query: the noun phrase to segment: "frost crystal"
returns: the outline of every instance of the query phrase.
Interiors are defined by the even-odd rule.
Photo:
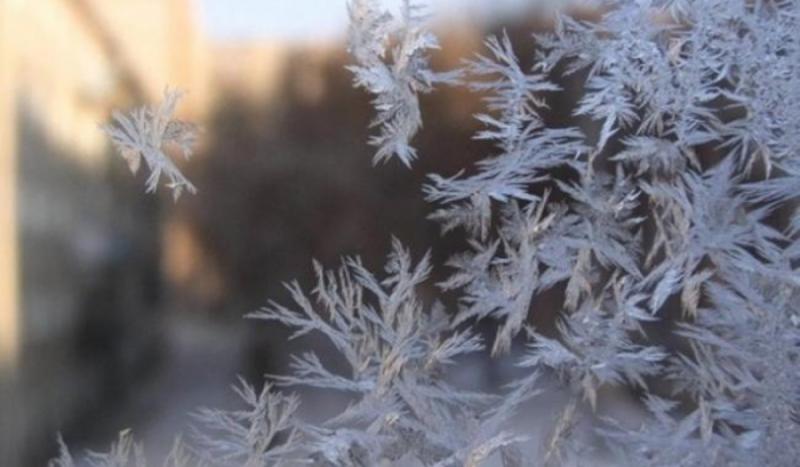
[[[194,125],[172,118],[176,107],[183,94],[179,91],[167,89],[165,93],[163,102],[156,106],[138,108],[126,114],[117,111],[113,113],[113,123],[102,127],[133,173],[137,173],[143,158],[150,172],[146,182],[146,189],[148,193],[156,191],[162,174],[169,178],[167,186],[172,190],[174,199],[177,200],[184,190],[194,194],[197,188],[185,177],[166,153],[168,147],[172,146],[181,152],[185,159],[191,157],[197,131]]]
[[[430,92],[437,83],[452,82],[456,75],[433,72],[428,65],[428,51],[439,48],[437,37],[423,28],[424,17],[420,12],[421,8],[409,0],[403,0],[401,14],[399,18],[381,9],[377,0],[352,0],[348,4],[350,18],[349,49],[357,64],[347,67],[353,72],[355,85],[365,89],[374,96],[373,102],[377,115],[371,126],[380,128],[378,134],[370,137],[370,144],[378,148],[373,160],[376,165],[396,156],[407,167],[417,156],[417,152],[410,142],[422,126],[418,94]]]
[[[299,405],[299,399],[294,396],[286,396],[271,391],[271,387],[265,384],[260,392],[241,379],[240,386],[233,388],[247,406],[247,410],[233,411],[225,411],[217,409],[202,409],[195,416],[200,426],[196,431],[196,438],[204,457],[215,464],[230,465],[257,466],[267,465],[280,466],[291,460],[298,449],[298,432],[295,426],[294,415]]]
[[[313,441],[309,456],[337,465],[374,465],[411,457],[425,465],[473,465],[497,450],[512,454],[515,444],[522,439],[502,430],[502,423],[519,403],[534,394],[525,391],[511,396],[499,406],[493,406],[494,396],[461,390],[441,379],[442,371],[461,355],[483,350],[481,339],[470,332],[448,332],[449,323],[439,307],[427,310],[416,295],[416,288],[427,279],[430,269],[428,257],[414,265],[409,253],[396,241],[386,267],[387,277],[380,279],[365,269],[357,259],[348,259],[339,270],[326,272],[317,264],[317,284],[311,297],[304,294],[296,283],[287,285],[295,303],[296,311],[274,302],[250,317],[279,322],[295,329],[294,338],[314,331],[326,337],[347,363],[350,370],[345,374],[336,373],[326,368],[315,354],[307,353],[294,358],[294,375],[275,377],[281,385],[304,385],[352,393],[354,400],[347,409],[321,426],[302,429]]]

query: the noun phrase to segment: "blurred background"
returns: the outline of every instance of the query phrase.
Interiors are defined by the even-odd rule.
[[[415,141],[422,157],[411,171],[395,163],[372,168],[372,150],[366,143],[371,114],[368,95],[352,89],[345,44],[346,8],[342,0],[0,0],[0,466],[42,465],[55,453],[57,432],[76,450],[105,448],[121,429],[132,428],[156,458],[192,420],[186,413],[201,406],[233,406],[235,399],[229,388],[237,374],[259,384],[264,373],[283,372],[289,353],[308,343],[287,343],[285,330],[241,318],[272,299],[287,301],[280,282],[295,279],[310,287],[312,257],[333,268],[341,255],[360,255],[371,269],[381,268],[393,234],[420,256],[431,247],[437,266],[460,245],[458,235],[440,236],[420,191],[427,173],[451,174],[484,156],[490,148],[471,140],[480,98],[462,89],[446,88],[423,99],[425,128]],[[200,191],[173,203],[168,192],[145,195],[143,174],[133,177],[98,129],[112,111],[159,101],[166,85],[187,90],[178,115],[203,127],[198,155],[182,167]],[[443,48],[434,58],[435,68],[449,70],[481,48],[482,37],[505,28],[516,40],[520,57],[531,58],[531,30],[547,28],[542,0],[442,0],[430,2]]]

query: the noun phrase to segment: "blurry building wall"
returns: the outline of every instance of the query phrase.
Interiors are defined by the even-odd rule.
[[[15,136],[11,123],[14,111],[13,99],[11,91],[14,87],[14,74],[11,69],[13,61],[11,43],[14,33],[11,29],[13,23],[10,19],[10,0],[0,0],[0,372],[5,371],[16,362],[18,347],[18,333],[19,319],[17,307],[17,260],[15,196],[16,186],[16,163]]]
[[[246,41],[215,44],[211,65],[214,95],[217,102],[232,93],[260,102],[267,102],[273,100],[280,89],[290,51],[286,44],[278,42]]]
[[[166,86],[179,88],[190,92],[178,111],[199,119],[208,107],[209,83],[207,70],[208,46],[197,16],[197,7],[193,0],[70,0],[80,6],[87,16],[91,16],[112,45],[112,51],[130,72],[136,76],[147,99],[152,100],[160,98]]]
[[[54,445],[55,431],[67,429],[103,398],[110,385],[124,386],[126,376],[152,345],[153,334],[146,325],[158,303],[158,233],[154,222],[158,214],[156,198],[144,196],[140,180],[133,180],[111,152],[97,124],[107,120],[111,109],[158,100],[167,85],[191,91],[181,110],[188,119],[203,116],[208,93],[204,46],[192,0],[0,0],[0,415],[0,465],[12,467],[41,461],[43,443]]]

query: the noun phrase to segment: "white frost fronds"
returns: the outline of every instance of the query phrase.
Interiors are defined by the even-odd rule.
[[[340,390],[353,394],[354,400],[346,410],[321,426],[302,429],[312,438],[309,456],[338,465],[372,465],[411,457],[426,465],[462,465],[470,459],[482,459],[497,450],[510,451],[519,438],[503,432],[500,421],[509,417],[517,403],[502,404],[498,414],[490,410],[494,397],[457,388],[441,378],[443,370],[465,354],[483,350],[483,343],[472,331],[449,332],[450,324],[439,307],[426,310],[415,291],[427,279],[430,269],[428,258],[415,265],[409,253],[396,240],[386,268],[387,277],[381,280],[365,269],[357,259],[347,260],[339,270],[327,272],[316,265],[318,283],[311,299],[295,284],[288,285],[297,310],[273,303],[251,317],[282,323],[295,330],[294,337],[317,331],[325,336],[348,363],[349,371],[342,373],[330,371],[313,352],[294,357],[294,375],[275,377],[279,383]],[[529,389],[512,400],[521,400],[533,394]]]
[[[800,447],[797,442],[800,432],[800,374],[795,370],[800,357],[800,331],[796,319],[799,308],[800,289],[789,280],[778,280],[759,274],[739,272],[737,277],[725,277],[729,285],[708,284],[709,308],[700,310],[696,323],[682,326],[679,334],[693,341],[692,352],[676,359],[672,374],[690,394],[711,402],[716,409],[716,423],[725,425],[732,431],[748,436],[751,442],[741,454],[746,455],[744,465],[791,465],[800,455]]]
[[[147,467],[142,445],[135,443],[131,430],[123,430],[119,435],[117,441],[112,444],[108,452],[103,453],[91,452],[76,464],[61,436],[58,437],[59,453],[58,457],[49,461],[48,467],[73,467],[87,465],[91,467]],[[177,437],[174,442],[172,448],[160,466],[165,467],[206,467],[205,463],[193,456],[190,449],[184,444],[181,438]]]
[[[140,467],[145,465],[145,459],[143,449],[141,445],[136,443],[130,430],[124,430],[119,433],[118,440],[113,444],[108,452],[104,453],[90,452],[87,460],[91,467]]]
[[[547,196],[538,203],[531,203],[523,210],[511,202],[502,219],[508,228],[500,230],[498,240],[487,244],[472,242],[473,251],[452,258],[448,264],[457,271],[441,285],[445,290],[462,289],[461,308],[455,320],[456,324],[492,316],[502,320],[493,348],[493,354],[504,353],[510,349],[512,339],[521,331],[530,311],[530,305],[536,294],[569,277],[572,255],[566,247],[560,248],[561,240],[570,230],[559,212],[546,212]]]
[[[354,85],[365,89],[374,96],[373,102],[377,115],[371,126],[379,127],[379,132],[370,138],[370,144],[378,148],[373,160],[376,165],[395,156],[408,167],[417,156],[417,152],[410,142],[422,126],[418,94],[431,91],[435,84],[454,80],[454,75],[437,73],[430,70],[428,62],[428,52],[439,47],[437,38],[423,27],[424,17],[419,13],[420,7],[409,0],[403,0],[401,17],[397,18],[380,8],[378,0],[351,0],[348,5],[350,19],[349,38],[349,50],[357,63],[347,69],[354,73]]]
[[[227,411],[215,409],[202,409],[194,416],[200,424],[195,433],[201,451],[210,461],[222,465],[239,465],[247,467],[272,466],[280,466],[291,460],[298,449],[299,432],[295,428],[294,415],[299,405],[299,399],[292,395],[288,396],[272,391],[271,387],[266,383],[260,392],[240,378],[239,386],[233,388],[247,406],[246,410],[234,411]]]
[[[539,73],[529,73],[522,69],[508,36],[505,32],[501,37],[492,37],[485,43],[490,52],[489,56],[479,56],[468,64],[469,73],[477,78],[468,85],[475,91],[486,91],[491,94],[483,98],[489,111],[499,113],[499,118],[486,114],[481,114],[476,117],[486,125],[487,129],[479,133],[476,138],[496,141],[505,152],[512,152],[530,136],[530,132],[544,126],[538,111],[548,107],[540,93],[560,91],[560,86],[547,80],[546,75]]]
[[[172,449],[168,454],[163,464],[163,467],[205,467],[206,463],[198,459],[192,454],[192,450],[185,444],[180,436],[174,440]]]
[[[629,316],[624,314],[616,301],[607,296],[605,301],[585,301],[577,311],[566,316],[558,325],[560,340],[548,338],[535,333],[529,346],[530,352],[519,364],[525,367],[544,367],[555,371],[570,388],[589,402],[594,409],[596,405],[598,389],[604,385],[629,383],[646,389],[644,377],[660,374],[662,361],[668,356],[660,347],[636,344],[630,331],[631,324],[626,322]]]
[[[192,194],[196,193],[196,188],[182,173],[166,153],[168,147],[172,146],[181,152],[184,158],[188,159],[191,155],[195,143],[197,130],[193,124],[174,119],[173,115],[176,107],[183,94],[181,91],[167,89],[165,93],[163,102],[155,106],[143,106],[133,110],[126,115],[116,110],[113,114],[113,123],[101,126],[124,159],[133,173],[137,173],[143,158],[150,172],[146,182],[147,193],[156,192],[161,175],[165,175],[169,180],[167,186],[172,190],[174,199],[178,199],[184,190]]]
[[[547,79],[544,74],[526,71],[521,66],[507,34],[486,40],[489,55],[479,55],[467,65],[468,75],[474,79],[468,83],[472,90],[486,93],[483,99],[487,106],[488,113],[477,114],[476,118],[485,125],[485,129],[476,134],[475,139],[494,141],[500,154],[480,161],[476,174],[464,176],[460,173],[450,177],[431,175],[432,184],[425,187],[428,201],[447,205],[433,214],[432,218],[441,222],[446,230],[463,227],[485,239],[491,218],[491,202],[507,203],[512,200],[533,201],[538,198],[531,191],[531,186],[547,180],[549,171],[563,165],[580,167],[579,156],[588,151],[581,132],[574,128],[548,128],[539,113],[548,108],[541,94],[559,91],[559,87]]]
[[[75,467],[75,463],[71,454],[61,435],[59,435],[57,439],[59,450],[58,457],[50,460],[47,467]]]
[[[739,434],[714,425],[712,418],[712,409],[704,402],[685,416],[677,412],[677,402],[660,398],[653,395],[646,395],[645,404],[652,417],[635,429],[623,426],[618,421],[606,418],[604,426],[598,428],[597,432],[605,441],[611,451],[617,453],[619,459],[625,461],[624,465],[648,467],[679,466],[716,467],[758,465],[748,463],[747,458],[742,458],[742,453],[753,444],[752,436],[748,433]]]

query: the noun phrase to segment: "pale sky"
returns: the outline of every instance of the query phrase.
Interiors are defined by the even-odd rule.
[[[337,35],[344,31],[347,19],[346,0],[201,0],[203,24],[210,35],[217,39],[245,39],[252,38],[275,39],[322,39]],[[429,0],[425,3],[437,14],[444,15],[457,11],[462,14],[487,14],[521,5],[545,0]],[[392,7],[400,4],[401,0],[384,0],[385,6]]]

